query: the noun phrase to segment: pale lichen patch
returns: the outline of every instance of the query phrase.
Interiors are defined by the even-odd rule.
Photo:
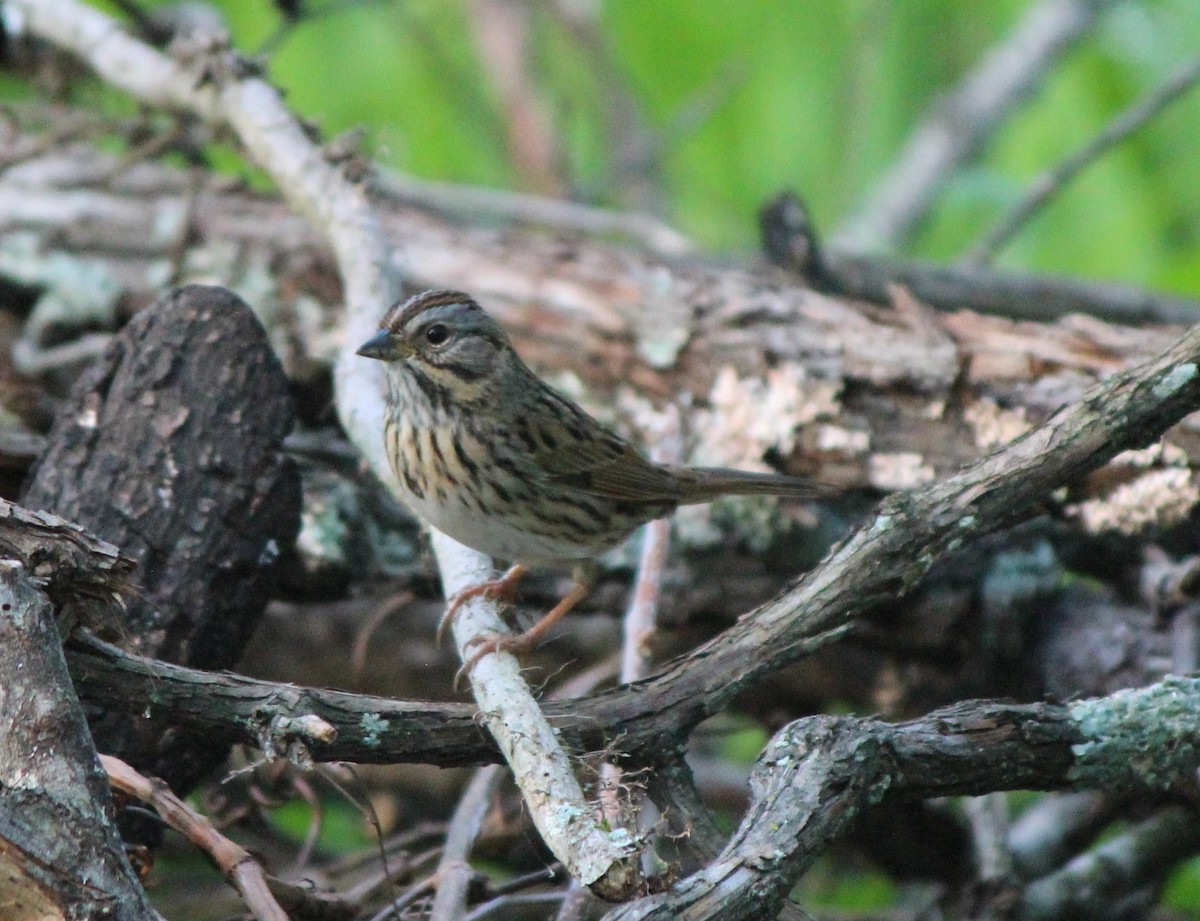
[[[766,470],[763,458],[771,449],[786,455],[794,450],[799,428],[822,418],[836,417],[839,410],[840,382],[813,379],[797,364],[768,370],[763,378],[740,378],[731,366],[723,368],[717,375],[709,395],[710,408],[698,414],[696,431],[700,434],[691,459],[696,464]]]
[[[976,447],[983,452],[1007,443],[1031,429],[1024,407],[1004,410],[992,400],[985,397],[976,401],[964,410],[963,418],[973,429]]]
[[[870,436],[868,432],[852,430],[841,426],[830,424],[820,424],[814,427],[814,444],[818,451],[838,454],[844,456],[860,456],[868,452],[870,447]]]
[[[373,712],[366,712],[360,716],[360,726],[364,734],[364,743],[370,747],[378,747],[381,743],[381,736],[390,728],[390,721]]]
[[[1160,441],[1145,448],[1127,450],[1115,456],[1109,464],[1114,466],[1123,465],[1139,468],[1146,468],[1162,466],[1177,467],[1188,467],[1188,457],[1186,452],[1176,445]]]
[[[868,474],[870,483],[877,488],[889,491],[912,489],[933,482],[936,477],[936,472],[933,467],[926,463],[922,455],[911,452],[876,453],[869,459]]]
[[[1160,399],[1166,399],[1190,382],[1197,374],[1197,365],[1189,362],[1176,366],[1156,383],[1152,390],[1154,396]]]
[[[1104,498],[1092,499],[1068,508],[1068,512],[1078,518],[1089,532],[1117,531],[1128,534],[1135,534],[1149,527],[1163,528],[1178,524],[1186,518],[1200,499],[1200,493],[1189,470],[1180,466],[1148,471],[1131,482],[1120,485]]]

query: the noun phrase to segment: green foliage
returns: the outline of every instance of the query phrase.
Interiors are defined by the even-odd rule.
[[[754,247],[756,208],[782,188],[795,188],[809,201],[820,226],[830,233],[864,201],[924,113],[1012,29],[1031,5],[1029,0],[968,4],[939,0],[908,4],[864,0],[728,2],[724,0],[608,0],[586,29],[531,4],[527,72],[559,145],[556,166],[569,194],[596,203],[658,212],[706,245],[722,249]],[[345,4],[280,33],[281,17],[267,0],[209,0],[227,16],[238,48],[252,52],[272,40],[271,77],[287,91],[291,104],[330,135],[365,124],[379,159],[416,176],[514,188],[526,181],[510,157],[503,103],[481,55],[470,5],[418,0]],[[1018,109],[973,164],[953,176],[909,249],[919,255],[951,261],[1025,193],[1031,179],[1084,145],[1121,109],[1157,86],[1200,44],[1200,5],[1185,0],[1117,6],[1094,34],[1058,64],[1035,95]],[[1200,199],[1194,192],[1193,161],[1200,136],[1200,93],[1184,99],[1087,170],[1001,254],[1003,266],[1124,281],[1186,292],[1197,289]]]
[[[1160,903],[1163,909],[1183,913],[1188,917],[1195,917],[1196,906],[1200,906],[1200,857],[1178,866],[1169,877],[1161,897]]]
[[[768,734],[762,726],[748,720],[744,725],[734,729],[720,739],[719,750],[722,759],[734,763],[748,766],[753,764],[761,754],[768,740]]]
[[[792,898],[808,909],[821,912],[850,913],[867,913],[893,907],[897,904],[900,893],[895,883],[884,873],[861,866],[847,866],[845,861],[828,856],[819,858],[792,893]]]
[[[317,843],[318,847],[330,853],[341,853],[356,848],[368,846],[375,840],[361,810],[341,797],[328,796],[322,799],[322,813]],[[313,818],[312,807],[301,799],[295,799],[269,812],[270,820],[282,833],[298,842],[303,841],[309,832]]]

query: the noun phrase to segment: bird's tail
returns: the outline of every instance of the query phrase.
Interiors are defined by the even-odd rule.
[[[676,475],[681,486],[680,504],[692,504],[708,502],[725,495],[769,495],[798,498],[812,498],[828,492],[811,481],[796,477],[770,473],[761,473],[719,468],[672,467],[672,472]]]

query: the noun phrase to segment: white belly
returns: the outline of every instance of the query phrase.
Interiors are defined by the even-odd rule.
[[[595,553],[589,548],[582,548],[530,532],[509,522],[508,518],[481,514],[474,508],[452,496],[444,503],[430,502],[406,491],[403,500],[421,519],[457,541],[480,552],[503,560],[533,564],[558,562],[591,557]]]

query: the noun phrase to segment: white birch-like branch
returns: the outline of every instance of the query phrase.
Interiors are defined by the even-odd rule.
[[[147,105],[191,113],[234,132],[252,160],[269,174],[289,203],[324,233],[335,252],[346,299],[343,345],[335,371],[336,399],[341,423],[374,472],[386,483],[395,482],[380,433],[385,397],[382,367],[354,356],[357,345],[374,333],[378,319],[399,294],[399,276],[391,263],[387,241],[362,189],[324,155],[270,84],[254,75],[216,36],[190,38],[189,65],[165,55],[126,34],[112,18],[75,0],[15,0],[7,5],[17,21],[7,23],[78,55],[104,79]],[[548,847],[579,880],[611,898],[628,895],[634,887],[626,845],[610,838],[593,819],[568,758],[521,676],[518,662],[510,655],[499,653],[483,657],[472,671],[471,682],[485,721],[508,758],[532,816]],[[484,579],[492,572],[490,559],[435,533],[434,545],[448,593]],[[481,601],[465,607],[454,626],[460,651],[471,637],[503,631],[495,605]]]

